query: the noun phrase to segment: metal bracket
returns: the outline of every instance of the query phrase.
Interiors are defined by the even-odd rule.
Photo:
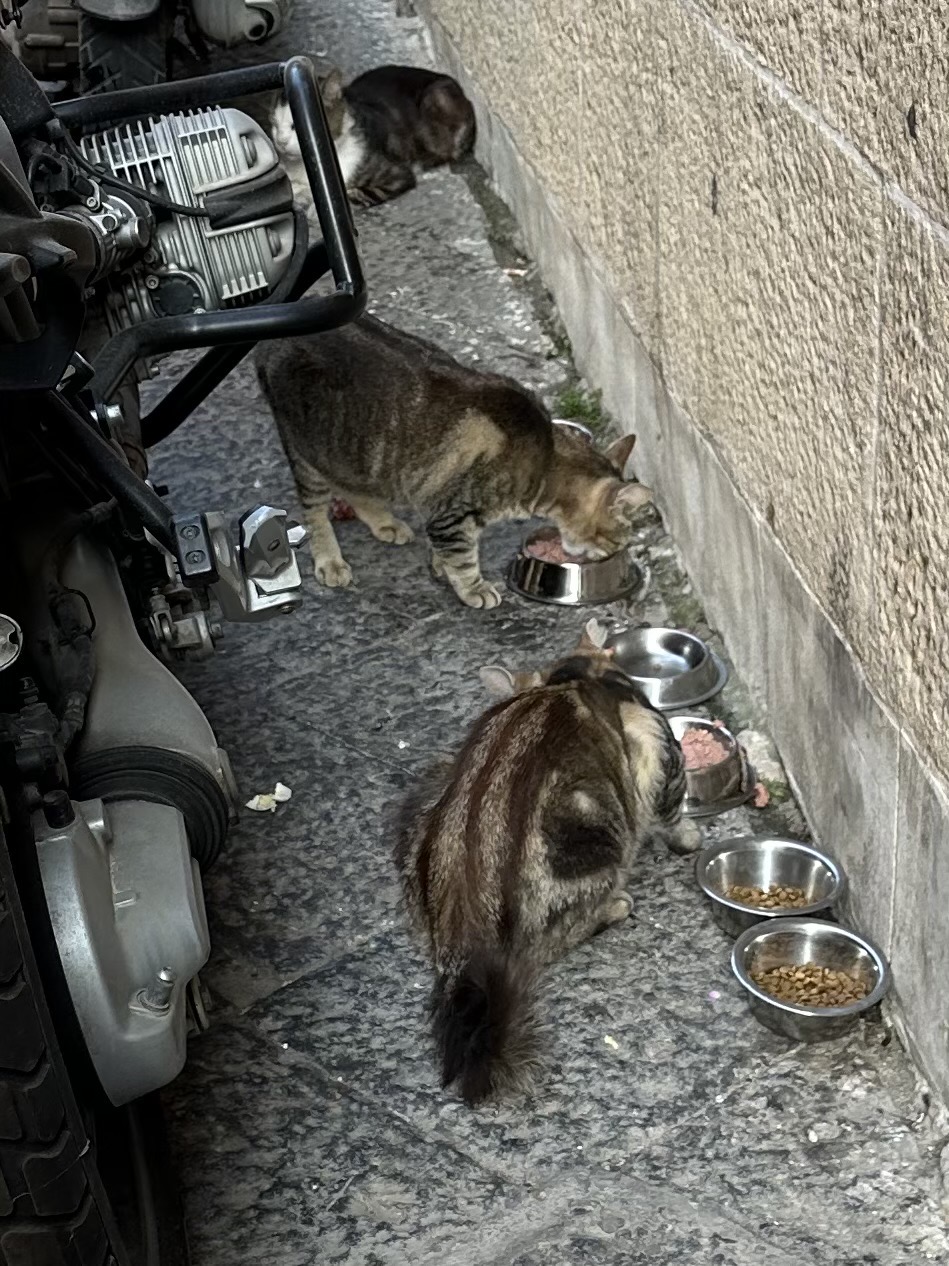
[[[295,551],[307,536],[304,528],[289,523],[286,512],[269,506],[258,506],[240,518],[235,534],[224,514],[215,512],[205,515],[218,578],[211,588],[226,620],[259,622],[277,613],[290,614],[302,601],[302,579]]]
[[[190,588],[216,583],[219,578],[207,517],[201,513],[174,516],[173,523],[176,559],[182,582]]]

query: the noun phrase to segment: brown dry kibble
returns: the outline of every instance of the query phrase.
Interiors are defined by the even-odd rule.
[[[724,896],[728,899],[746,905],[764,909],[790,909],[801,908],[808,905],[810,901],[805,891],[799,887],[772,885],[767,889],[754,886],[732,885],[724,890]]]
[[[750,975],[755,984],[764,991],[780,1001],[811,1008],[845,1006],[864,999],[870,990],[859,977],[811,963],[806,964],[782,966],[764,970],[753,970]]]

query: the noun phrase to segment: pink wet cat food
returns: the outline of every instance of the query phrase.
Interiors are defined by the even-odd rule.
[[[532,542],[526,546],[526,552],[529,556],[553,563],[580,562],[584,561],[584,556],[572,554],[565,551],[559,538],[544,538]]]
[[[711,733],[701,728],[693,728],[686,731],[680,741],[680,745],[684,754],[686,770],[699,770],[708,768],[719,763],[727,757],[728,750],[724,743]]]
[[[355,519],[355,513],[351,506],[346,502],[339,498],[333,498],[331,502],[330,511],[330,517],[335,521],[346,521]]]

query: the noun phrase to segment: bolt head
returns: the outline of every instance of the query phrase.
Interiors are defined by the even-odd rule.
[[[189,524],[182,527],[180,534],[184,540],[194,540],[199,534],[199,529],[197,525],[193,524]]]
[[[154,275],[148,275],[145,280],[146,289],[153,290],[157,289],[159,285],[159,278]]]
[[[197,565],[205,561],[205,553],[201,550],[195,550],[187,552],[186,556],[186,561],[193,565]]]

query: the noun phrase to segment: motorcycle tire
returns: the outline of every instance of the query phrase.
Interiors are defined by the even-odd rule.
[[[168,1152],[158,1095],[119,1110],[89,1091],[87,1074],[74,1075],[82,1060],[68,1054],[64,1041],[74,1017],[55,1027],[50,1003],[57,1001],[56,984],[40,968],[45,950],[34,920],[28,920],[21,892],[34,904],[29,874],[23,875],[19,856],[15,867],[5,833],[0,830],[0,1266],[186,1266],[188,1258],[179,1197]]]
[[[167,81],[170,76],[169,44],[173,33],[172,20],[166,5],[161,4],[156,12],[148,18],[138,22],[109,22],[84,13],[79,15],[79,58],[80,92],[85,95],[141,86],[153,86]]]

